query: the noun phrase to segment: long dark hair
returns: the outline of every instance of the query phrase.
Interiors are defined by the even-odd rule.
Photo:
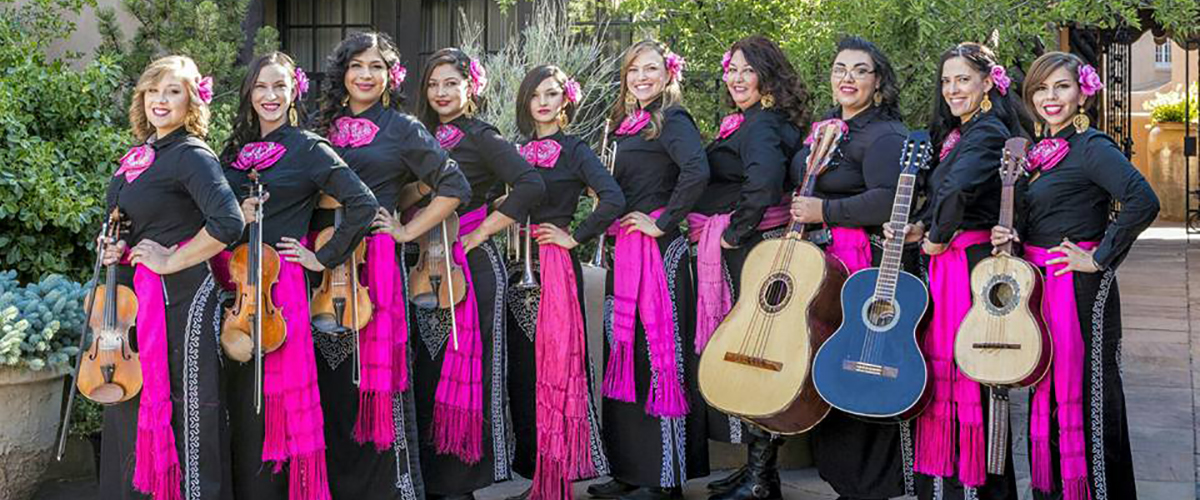
[[[580,106],[565,97],[565,88],[568,77],[559,67],[551,65],[540,65],[529,71],[521,82],[517,95],[516,106],[516,123],[520,133],[531,138],[536,130],[536,122],[530,112],[530,103],[537,88],[545,79],[553,77],[558,84],[564,88],[564,106],[562,111],[566,116],[566,123],[573,121]],[[562,123],[560,128],[565,129],[567,125]]]
[[[859,51],[867,54],[872,61],[874,68],[874,74],[879,82],[879,87],[876,91],[881,97],[880,103],[875,106],[883,118],[895,121],[902,121],[902,116],[899,105],[900,93],[894,68],[887,55],[872,42],[861,37],[850,35],[840,39],[837,45],[835,54],[840,54],[845,51]],[[829,116],[840,116],[840,107],[836,106]]]
[[[937,148],[949,133],[962,125],[961,119],[953,115],[948,105],[942,96],[942,79],[944,66],[947,61],[954,58],[961,58],[967,62],[970,67],[984,77],[989,76],[993,67],[999,65],[996,57],[990,48],[978,43],[964,42],[944,52],[940,59],[934,85],[934,97],[932,118],[929,128]],[[996,85],[987,93],[993,105],[992,112],[1003,122],[1013,136],[1030,137],[1027,131],[1032,128],[1032,122],[1020,101],[1020,83],[1014,79],[1006,95],[1002,95]]]
[[[809,105],[810,95],[784,52],[772,41],[760,35],[753,35],[737,41],[729,49],[730,55],[741,50],[747,62],[758,74],[759,90],[761,95],[771,95],[774,100],[774,108],[783,113],[792,122],[802,128],[807,127],[810,119]],[[724,100],[732,106],[732,100],[726,91]]]
[[[248,70],[239,90],[239,106],[233,125],[233,129],[219,158],[223,164],[233,163],[244,144],[259,140],[261,136],[260,126],[257,113],[254,109],[251,95],[260,73],[264,67],[275,64],[282,66],[289,77],[293,79],[292,86],[296,86],[295,75],[296,64],[290,56],[283,52],[275,51],[255,58],[250,64]],[[297,123],[289,123],[295,127],[304,122],[305,116],[301,98],[293,98],[292,105],[296,109],[298,117]]]
[[[459,73],[464,83],[469,83],[471,58],[464,52],[457,48],[443,48],[430,56],[425,63],[419,76],[418,85],[422,96],[417,100],[417,118],[432,132],[440,123],[437,112],[429,105],[427,91],[429,77],[436,68],[444,64],[449,64]],[[481,112],[486,104],[486,100],[480,94],[468,91],[467,96],[468,101],[463,105],[468,107],[467,117]]]
[[[389,36],[383,33],[371,32],[352,33],[338,44],[326,59],[327,70],[324,91],[321,98],[321,104],[315,131],[321,135],[326,135],[331,125],[335,119],[347,113],[349,109],[342,104],[348,93],[345,86],[345,76],[352,58],[373,47],[378,49],[389,69],[400,62],[399,51]],[[391,76],[389,70],[384,92],[389,93],[389,108],[402,110],[406,99],[401,86],[393,88],[390,80]]]

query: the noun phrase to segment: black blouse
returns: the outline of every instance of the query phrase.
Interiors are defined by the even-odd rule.
[[[1001,193],[999,170],[1004,144],[1011,136],[1007,128],[994,113],[979,113],[975,118],[961,127],[961,138],[945,159],[939,162],[927,176],[926,202],[914,220],[924,221],[930,242],[941,244],[948,243],[958,230],[989,230],[998,223]]]
[[[155,152],[154,163],[132,183],[127,182],[124,175],[111,177],[106,194],[106,205],[109,211],[118,206],[122,211],[124,219],[130,222],[128,234],[123,238],[131,247],[143,240],[150,240],[169,247],[194,237],[203,227],[211,237],[226,244],[236,241],[241,234],[244,225],[239,205],[225,178],[221,174],[220,164],[215,154],[202,140],[187,133],[183,126],[164,137],[149,143]]]
[[[1079,135],[1071,125],[1055,136],[1068,140],[1070,147],[1069,154],[1050,170],[1036,173],[1024,186],[1017,214],[1018,233],[1026,243],[1045,248],[1056,246],[1066,237],[1073,242],[1100,241],[1093,258],[1104,269],[1119,265],[1141,232],[1153,222],[1159,211],[1159,200],[1149,184],[1108,136],[1092,128]],[[1115,220],[1109,221],[1110,203],[1114,200],[1121,202],[1121,210]]]
[[[531,208],[540,202],[546,190],[541,178],[519,153],[514,145],[503,138],[495,127],[483,121],[463,115],[448,123],[462,130],[464,136],[456,146],[450,149],[449,154],[458,164],[470,185],[471,193],[469,202],[458,206],[457,213],[464,214],[476,209],[486,203],[489,195],[499,181],[512,187],[511,192],[497,210],[516,221],[524,221]]]
[[[833,227],[859,227],[881,232],[882,225],[890,220],[899,175],[901,171],[900,158],[908,131],[903,123],[883,116],[878,108],[872,107],[862,111],[847,121],[848,132],[840,143],[829,168],[817,178],[813,196],[823,199],[822,212],[825,223]],[[797,184],[803,179],[806,158],[810,149],[806,147],[792,159],[791,176]]]
[[[726,138],[714,140],[707,148],[707,158],[710,169],[708,184],[693,211],[707,215],[731,212],[731,224],[722,236],[728,242],[734,245],[742,245],[757,228],[767,207],[779,204],[782,199],[787,175],[788,162],[802,142],[799,128],[778,111],[764,110],[757,104],[743,112],[744,120],[740,127]]]
[[[263,206],[264,214],[263,239],[266,244],[275,245],[285,236],[299,240],[307,235],[320,194],[326,193],[336,199],[345,209],[343,223],[326,245],[316,251],[317,260],[330,269],[349,257],[350,252],[367,233],[378,206],[375,198],[353,171],[349,169],[324,138],[312,133],[289,126],[283,126],[267,135],[261,141],[279,143],[287,149],[285,155],[271,166],[260,171],[260,181],[270,196]],[[248,197],[251,184],[248,177],[249,171],[226,166],[225,175],[240,200]],[[248,230],[240,241],[248,241]]]
[[[708,162],[702,138],[690,114],[681,106],[672,106],[663,110],[663,120],[659,136],[653,140],[645,139],[644,132],[628,136],[615,136],[617,151],[614,176],[626,196],[626,212],[638,211],[648,214],[659,208],[666,208],[656,222],[658,228],[667,233],[677,230],[679,225],[703,194],[710,174]],[[651,111],[658,106],[657,101],[646,110]]]
[[[433,189],[434,195],[461,199],[465,204],[471,197],[471,188],[455,161],[450,159],[448,155],[420,122],[411,116],[383,107],[380,102],[355,117],[370,120],[380,129],[371,144],[355,148],[333,148],[374,194],[380,206],[392,210],[397,208],[400,194],[404,186],[418,179]]]
[[[599,200],[594,210],[575,230],[572,236],[577,242],[582,243],[600,234],[618,217],[622,214],[625,206],[625,198],[619,186],[587,143],[575,136],[565,134],[560,131],[546,138],[557,142],[562,148],[558,159],[553,168],[535,168],[546,187],[546,194],[539,205],[531,210],[532,223],[548,222],[566,230],[571,223],[580,198],[585,188],[589,187],[597,193]]]

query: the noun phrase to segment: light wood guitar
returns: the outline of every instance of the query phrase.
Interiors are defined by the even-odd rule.
[[[724,412],[749,419],[753,423],[776,433],[792,434],[806,431],[821,421],[830,409],[816,391],[811,378],[811,358],[840,322],[839,292],[846,278],[845,265],[804,239],[804,223],[793,222],[787,235],[782,238],[760,242],[749,254],[742,272],[741,297],[715,332],[703,352],[699,367],[699,381],[702,394],[710,405]],[[838,126],[829,126],[822,130],[809,157],[800,194],[811,195],[816,178],[827,165],[842,134]]]
[[[989,418],[988,471],[997,475],[1004,472],[1008,425],[1008,388],[1034,385],[1046,374],[1051,358],[1052,346],[1040,316],[1040,307],[1029,304],[1041,305],[1042,276],[1036,267],[1011,254],[1011,242],[997,248],[997,254],[978,263],[970,274],[973,305],[960,325],[955,341],[955,360],[961,372],[971,379],[992,389]],[[1006,141],[1000,172],[1003,187],[999,225],[1011,228],[1013,221],[1013,186],[1024,172],[1029,141],[1023,138],[1013,138]]]

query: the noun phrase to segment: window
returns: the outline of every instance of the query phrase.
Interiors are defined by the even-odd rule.
[[[1170,68],[1171,64],[1171,56],[1172,42],[1169,41],[1162,44],[1157,44],[1155,48],[1155,64],[1157,68]]]
[[[282,8],[283,43],[285,50],[296,58],[297,64],[311,72],[320,74],[326,71],[326,58],[338,44],[348,35],[353,33],[373,30],[373,0],[288,0]]]
[[[460,46],[464,36],[472,34],[472,29],[481,28],[479,44],[486,52],[494,53],[503,49],[516,33],[516,5],[512,5],[503,10],[495,0],[427,0],[422,3],[422,16],[421,20],[422,38],[420,54],[422,60],[434,52],[443,48]],[[464,26],[464,17],[468,25]]]

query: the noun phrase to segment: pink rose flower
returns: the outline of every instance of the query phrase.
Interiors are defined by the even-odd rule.
[[[389,70],[390,80],[390,88],[394,90],[400,87],[406,79],[407,71],[404,66],[397,62],[397,63],[391,66]]]
[[[479,61],[475,59],[471,59],[469,66],[470,88],[472,95],[479,95],[483,93],[486,87],[488,82],[485,69]]]
[[[1078,69],[1078,73],[1080,89],[1083,94],[1087,96],[1091,96],[1102,90],[1105,86],[1095,68],[1090,65],[1086,64]]]
[[[731,63],[732,53],[731,51],[726,51],[723,55],[721,62],[722,67],[724,72],[728,72],[730,63]]]
[[[294,89],[294,99],[300,99],[304,94],[308,92],[310,85],[309,79],[303,69],[297,66],[294,71],[295,88]]]
[[[579,83],[572,79],[568,79],[563,85],[564,94],[567,100],[572,103],[579,104],[581,97],[581,87]]]
[[[213,92],[213,78],[210,76],[204,76],[199,79],[196,84],[199,98],[203,104],[208,105],[212,100],[214,95]]]
[[[686,66],[686,60],[682,57],[672,52],[666,55],[665,60],[665,65],[670,77],[674,80],[679,81],[683,81],[683,72]]]
[[[1007,95],[1009,89],[1011,85],[1011,79],[1007,75],[1005,66],[1000,65],[996,65],[991,68],[990,74],[996,87],[1001,95]]]

